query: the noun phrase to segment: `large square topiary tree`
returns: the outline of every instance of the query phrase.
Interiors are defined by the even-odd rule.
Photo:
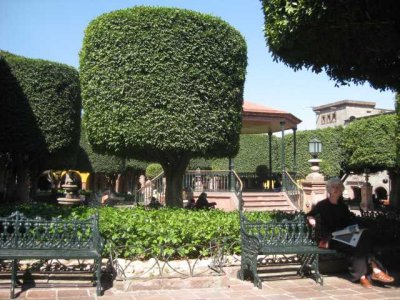
[[[182,178],[191,157],[219,157],[234,156],[238,151],[245,72],[247,62],[245,41],[239,32],[219,18],[183,9],[139,6],[133,8],[116,11],[102,15],[91,22],[86,30],[80,57],[80,70],[84,111],[84,122],[89,141],[96,150],[161,163],[166,177],[166,203],[170,206],[182,206]]]

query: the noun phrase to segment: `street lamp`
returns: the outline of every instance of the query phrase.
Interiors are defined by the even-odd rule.
[[[308,161],[311,165],[311,169],[312,173],[309,174],[306,178],[306,180],[313,181],[324,181],[324,179],[323,175],[319,173],[320,168],[319,164],[321,161],[318,157],[322,150],[322,144],[320,140],[316,138],[314,138],[309,141],[309,152],[313,158]]]
[[[309,152],[315,160],[318,156],[322,151],[322,144],[320,140],[316,138],[313,138],[309,143]]]

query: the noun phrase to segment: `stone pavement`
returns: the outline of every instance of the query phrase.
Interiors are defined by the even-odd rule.
[[[114,286],[106,290],[103,296],[96,297],[94,287],[70,287],[44,288],[38,287],[26,289],[22,291],[17,290],[17,299],[42,300],[48,300],[52,299],[61,300],[73,299],[78,300],[92,300],[96,299],[103,300],[204,300],[222,300],[226,299],[239,300],[286,299],[349,299],[353,300],[364,299],[400,299],[400,272],[392,273],[396,278],[395,282],[389,285],[376,285],[371,289],[362,288],[359,284],[350,283],[345,275],[324,276],[324,286],[317,285],[311,278],[302,278],[295,276],[263,281],[263,289],[257,289],[249,282],[244,282],[231,277],[220,278],[222,277],[211,278],[208,286],[212,286],[211,281],[219,281],[218,285],[211,287],[196,287],[199,277],[184,279],[186,283],[181,288],[169,289],[167,285],[160,289],[149,284],[146,289],[136,290],[140,287],[140,282],[133,285],[127,285],[127,282],[114,282]],[[9,299],[9,289],[2,285],[0,292],[0,299]]]

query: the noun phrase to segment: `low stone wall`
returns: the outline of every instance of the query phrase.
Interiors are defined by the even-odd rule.
[[[116,273],[116,280],[128,280],[138,278],[150,278],[181,277],[181,278],[197,276],[214,276],[223,275],[224,271],[222,267],[232,266],[240,264],[240,256],[229,256],[221,258],[224,261],[217,261],[212,258],[196,259],[178,260],[164,261],[153,258],[146,261],[135,260],[117,259],[113,260],[113,267]]]

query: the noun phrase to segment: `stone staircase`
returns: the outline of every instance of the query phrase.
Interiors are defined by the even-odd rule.
[[[287,196],[284,192],[242,192],[243,204],[243,208],[248,211],[269,211],[278,210],[285,211],[289,212],[298,210],[291,202]]]

